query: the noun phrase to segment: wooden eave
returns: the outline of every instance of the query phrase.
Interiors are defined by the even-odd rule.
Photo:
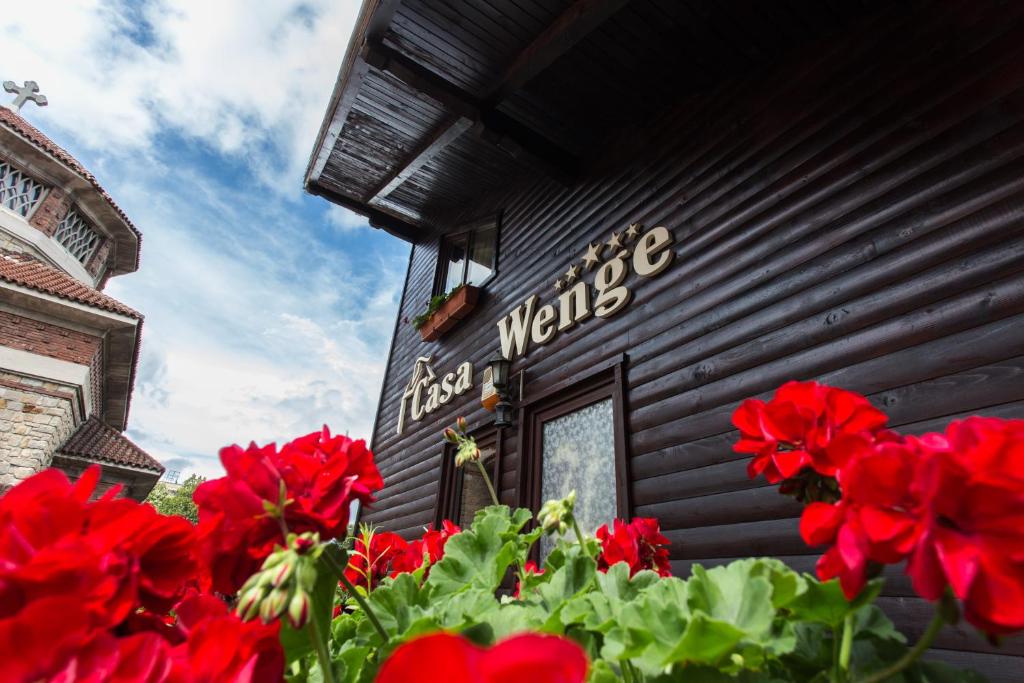
[[[768,66],[799,45],[845,29],[884,3],[879,0],[787,0],[783,3],[723,3],[706,0],[495,0],[484,4],[470,0],[364,0],[304,181],[308,191],[368,217],[370,224],[411,242],[454,229],[451,217],[480,197],[540,179],[572,186],[597,148],[615,131],[635,127],[638,138],[644,135],[643,122],[660,109],[689,95]]]

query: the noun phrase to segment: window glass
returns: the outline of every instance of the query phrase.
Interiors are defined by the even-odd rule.
[[[542,502],[563,497],[572,490],[576,491],[575,517],[584,534],[593,534],[600,525],[613,522],[617,511],[617,496],[615,466],[613,404],[610,398],[542,423]],[[541,543],[541,553],[544,558],[554,546],[553,537],[543,537]]]
[[[458,519],[454,521],[461,527],[466,528],[471,524],[477,511],[492,504],[487,487],[479,468],[474,464],[468,463],[462,467],[462,480]],[[488,472],[492,472],[494,462],[495,446],[480,446],[481,456],[481,463]]]
[[[494,268],[497,234],[497,226],[489,228],[473,233],[471,242],[466,279],[467,284],[479,285],[491,275]]]
[[[446,293],[463,283],[464,264],[466,256],[466,236],[447,242],[446,257],[446,273],[444,283],[443,291],[438,293]]]

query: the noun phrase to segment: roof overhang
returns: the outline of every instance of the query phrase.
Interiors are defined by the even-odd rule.
[[[755,78],[808,42],[822,44],[891,4],[878,0],[837,0],[829,13],[815,11],[815,0],[792,0],[786,3],[718,3],[711,0],[677,3],[654,0],[576,0],[565,5],[533,3],[527,11],[518,3],[480,3],[473,0],[450,0],[442,6],[398,0],[364,0],[305,174],[306,190],[368,217],[371,224],[411,242],[453,230],[491,198],[496,205],[505,193],[528,184],[549,183],[570,187],[616,153],[608,144],[614,140],[623,154],[651,140],[652,119],[731,80]]]
[[[0,279],[0,304],[24,315],[59,324],[71,323],[91,331],[102,338],[104,359],[102,383],[103,399],[99,409],[104,421],[115,429],[125,430],[140,348],[142,321],[132,317],[69,300]]]
[[[47,185],[58,187],[68,194],[79,211],[83,213],[98,230],[112,241],[112,267],[108,272],[110,276],[132,272],[138,269],[141,240],[140,235],[105,193],[97,187],[95,180],[85,176],[68,163],[38,146],[4,121],[0,119],[0,150],[18,166]]]

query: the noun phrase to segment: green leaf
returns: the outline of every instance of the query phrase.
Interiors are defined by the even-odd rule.
[[[714,664],[731,652],[744,636],[744,631],[724,621],[711,618],[703,614],[695,614],[690,620],[679,642],[662,660],[662,665],[677,663],[689,663]]]
[[[343,647],[342,651],[333,658],[335,677],[336,683],[356,683],[359,679],[362,672],[373,650],[369,647],[362,646]]]
[[[617,672],[613,670],[608,662],[602,660],[598,660],[593,663],[587,678],[587,683],[619,683],[622,679]]]
[[[543,603],[551,613],[561,608],[563,603],[580,593],[592,585],[596,571],[596,563],[576,545],[566,551],[562,566],[553,573],[549,581],[540,585],[537,590]]]
[[[659,575],[649,570],[640,571],[631,578],[629,565],[623,561],[610,566],[606,572],[597,572],[597,582],[602,593],[610,598],[626,601],[635,599],[641,592],[655,583],[660,579]]]
[[[478,512],[470,528],[450,538],[445,545],[445,556],[432,567],[427,583],[435,600],[473,587],[493,592],[498,588],[509,567],[515,562],[519,545],[518,532],[529,519],[529,511],[518,510],[512,514],[507,506],[490,506]]]
[[[367,598],[367,602],[390,638],[399,639],[439,628],[435,618],[429,613],[426,593],[418,584],[411,574],[400,574],[393,579],[385,579]],[[359,623],[359,636],[377,645],[381,644],[381,638],[367,618]]]
[[[701,565],[694,565],[692,578],[687,582],[687,604],[693,612],[701,611],[714,618],[733,625],[743,633],[755,637],[760,637],[770,629],[774,615],[772,600],[772,585],[767,578],[754,574],[761,569],[759,564],[746,561],[738,561],[706,571]]]
[[[432,603],[432,610],[440,626],[446,629],[459,630],[480,621],[487,613],[499,609],[500,605],[492,593],[479,589],[473,589],[452,595],[446,599]]]
[[[847,600],[837,579],[824,582],[819,581],[809,574],[805,574],[806,590],[787,605],[796,620],[806,621],[824,624],[832,628],[837,628],[841,626],[846,616],[851,610],[851,604]]]

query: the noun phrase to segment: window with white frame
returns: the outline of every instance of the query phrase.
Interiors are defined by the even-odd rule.
[[[83,264],[87,263],[101,242],[101,237],[76,210],[72,208],[58,226],[54,234],[54,239]]]
[[[0,161],[0,205],[26,218],[42,198],[45,190],[45,186],[5,161]]]

